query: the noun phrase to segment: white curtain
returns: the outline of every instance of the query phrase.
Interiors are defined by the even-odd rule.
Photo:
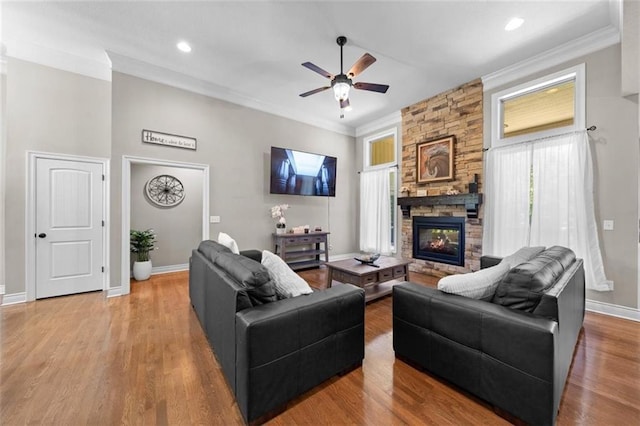
[[[559,245],[571,248],[584,262],[587,288],[600,291],[611,290],[611,282],[606,279],[598,239],[593,196],[593,172],[588,137],[585,132],[578,132],[535,142],[533,153],[533,205],[530,234],[530,245],[535,246]]]
[[[366,252],[374,252],[384,254],[391,254],[390,201],[390,181],[388,169],[363,172],[360,175],[360,250]]]
[[[483,244],[485,253],[502,256],[512,253],[522,246],[547,246],[560,245],[572,249],[584,262],[586,287],[593,290],[610,291],[612,283],[606,279],[598,239],[593,196],[593,172],[587,131],[583,131],[491,150],[487,157],[487,180]],[[531,215],[529,220],[529,207],[531,201]],[[531,200],[531,185],[533,196]]]
[[[532,152],[530,144],[519,144],[499,149],[490,150],[487,155],[484,212],[483,252],[490,254],[503,257],[512,253],[524,246],[529,246],[530,170]]]

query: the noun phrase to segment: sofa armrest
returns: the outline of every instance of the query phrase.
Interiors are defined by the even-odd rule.
[[[494,256],[485,255],[480,257],[480,268],[483,269],[488,268],[494,266],[498,264],[502,261],[503,258]]]
[[[334,375],[360,364],[364,356],[364,291],[353,285],[337,285],[325,290],[306,295],[258,306],[236,313],[236,397],[240,410],[247,421],[250,422],[324,381]]]

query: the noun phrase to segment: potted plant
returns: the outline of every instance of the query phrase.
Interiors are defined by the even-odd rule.
[[[136,255],[136,259],[133,266],[133,273],[134,277],[137,281],[148,280],[151,274],[152,266],[149,254],[152,250],[156,249],[155,244],[155,233],[151,228],[143,231],[135,230],[130,230],[130,251]]]

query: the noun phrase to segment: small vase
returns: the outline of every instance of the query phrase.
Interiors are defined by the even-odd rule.
[[[276,227],[276,234],[280,235],[281,234],[285,234],[286,230],[286,228],[282,227]]]
[[[133,275],[135,280],[139,281],[148,280],[151,274],[152,268],[152,264],[150,260],[148,261],[143,261],[141,262],[135,261],[133,265]]]

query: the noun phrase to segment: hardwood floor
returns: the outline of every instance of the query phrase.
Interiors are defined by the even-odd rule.
[[[35,424],[76,425],[139,424],[241,424],[242,420],[231,393],[189,302],[187,276],[186,272],[154,276],[150,281],[132,284],[131,296],[106,299],[101,292],[56,298],[0,308],[0,425]],[[268,422],[272,425],[307,424],[509,424],[485,403],[444,382],[395,359],[392,347],[391,298],[387,297],[366,306],[366,349],[363,366],[342,377],[335,377],[291,402],[286,411]],[[591,313],[587,314],[558,416],[558,425],[586,424],[591,425],[639,424],[640,417],[640,323]],[[302,276],[314,286],[323,288],[326,270],[301,271]],[[433,285],[431,277],[411,274],[412,281]]]

